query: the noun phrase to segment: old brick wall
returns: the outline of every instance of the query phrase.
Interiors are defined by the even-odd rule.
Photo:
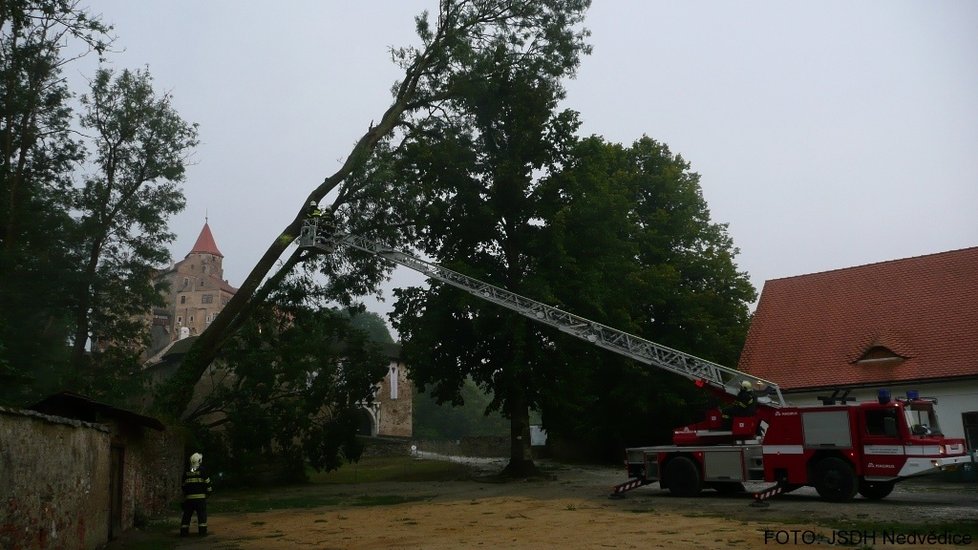
[[[145,518],[155,517],[169,513],[169,504],[179,499],[181,494],[180,484],[183,467],[183,440],[172,432],[126,426],[121,426],[112,422],[113,444],[123,447],[122,527],[127,530],[133,527],[137,513]]]
[[[107,542],[109,516],[110,432],[105,426],[40,414],[35,412],[0,408],[0,527],[0,547],[6,550],[27,550],[57,548],[68,550],[97,548]]]

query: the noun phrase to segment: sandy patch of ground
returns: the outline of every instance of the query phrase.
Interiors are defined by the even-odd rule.
[[[666,548],[704,550],[738,548],[803,548],[830,546],[827,540],[845,533],[815,524],[827,518],[851,518],[863,531],[877,520],[882,528],[902,518],[927,518],[931,516],[965,522],[978,521],[978,495],[969,487],[947,490],[918,487],[896,492],[888,499],[877,503],[860,499],[843,505],[821,502],[809,489],[781,497],[768,508],[754,508],[748,495],[722,496],[709,492],[691,499],[674,498],[654,486],[638,489],[622,500],[608,499],[609,487],[622,481],[620,469],[555,466],[550,480],[501,483],[487,483],[478,479],[430,483],[367,483],[298,488],[287,491],[328,491],[347,496],[397,496],[416,500],[393,505],[357,506],[325,506],[317,508],[232,514],[214,514],[209,520],[211,537],[181,539],[178,548],[264,549],[309,548],[321,549],[454,548]],[[933,548],[930,544],[887,543],[877,531],[871,548]]]

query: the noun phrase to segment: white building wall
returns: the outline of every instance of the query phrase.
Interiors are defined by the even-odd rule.
[[[937,409],[942,432],[949,438],[965,438],[962,414],[969,412],[978,412],[978,379],[972,380],[905,385],[890,385],[882,384],[877,387],[852,389],[848,397],[859,401],[877,400],[877,389],[889,389],[893,398],[905,397],[908,390],[918,390],[920,397],[932,397],[938,399]],[[830,396],[832,391],[804,392],[784,391],[785,398],[791,405],[811,405],[819,403],[817,396]]]

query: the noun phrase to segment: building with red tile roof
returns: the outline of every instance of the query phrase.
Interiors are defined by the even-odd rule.
[[[816,396],[830,394],[833,389],[846,389],[859,399],[873,399],[878,388],[891,389],[894,394],[916,388],[922,395],[938,397],[944,432],[955,437],[967,437],[971,448],[978,448],[978,247],[766,281],[740,358],[739,369],[779,384],[789,401],[796,404],[815,403]]]

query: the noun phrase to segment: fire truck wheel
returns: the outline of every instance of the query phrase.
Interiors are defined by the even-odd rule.
[[[842,459],[835,457],[828,457],[819,461],[814,467],[814,484],[817,492],[824,499],[831,502],[846,502],[851,500],[857,493],[858,481],[852,466]]]
[[[691,497],[699,494],[703,484],[699,469],[694,461],[687,457],[683,456],[672,458],[666,465],[664,471],[664,478],[667,488],[673,496],[686,497]]]
[[[868,499],[877,500],[882,499],[889,495],[894,489],[894,482],[876,482],[861,480],[859,486],[859,494]]]

